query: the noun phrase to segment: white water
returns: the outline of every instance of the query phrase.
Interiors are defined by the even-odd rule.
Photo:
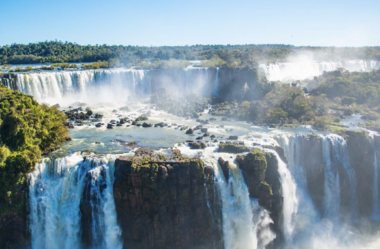
[[[356,177],[355,170],[350,166],[346,140],[342,137],[338,135],[334,134],[330,134],[322,138],[327,139],[331,145],[333,157],[331,161],[336,165],[339,161],[341,163],[346,173],[346,176],[344,176],[349,182],[350,202],[349,200],[350,206],[350,211],[351,219],[355,219],[358,213],[358,202],[356,190],[357,186],[357,182]],[[337,181],[337,186],[332,187],[339,187],[339,177]],[[329,200],[334,202],[334,199]],[[325,145],[325,142],[322,143]],[[322,149],[325,151],[325,148]],[[336,203],[336,198],[335,201]]]
[[[226,249],[263,249],[276,237],[269,227],[273,222],[270,218],[268,212],[258,205],[257,200],[249,198],[249,192],[241,172],[238,166],[234,162],[236,155],[228,153],[214,153],[215,147],[207,147],[201,157],[205,164],[214,167],[215,177],[215,183],[220,194],[220,200],[222,208],[222,221],[224,245]],[[225,178],[222,170],[217,160],[221,156],[224,160],[228,160],[230,165],[228,182]],[[189,148],[182,146],[178,147],[184,156],[195,156],[199,151],[187,149]]]
[[[376,148],[375,141],[375,134],[371,133],[370,134],[370,135],[372,147],[374,151],[374,160],[373,164],[374,168],[374,176],[372,192],[373,201],[373,205],[372,218],[376,220],[380,220],[380,215],[379,196],[379,181],[378,177],[380,165],[380,151]]]
[[[81,248],[81,225],[80,202],[83,196],[83,192],[87,179],[86,175],[89,171],[91,175],[91,191],[98,192],[97,201],[93,204],[93,211],[97,210],[94,214],[96,222],[92,223],[92,231],[99,231],[101,234],[95,232],[94,236],[100,235],[99,243],[93,248],[104,248],[113,249],[122,248],[120,237],[121,231],[117,224],[115,206],[113,196],[113,181],[114,159],[100,158],[87,158],[85,161],[79,152],[67,157],[56,159],[45,159],[36,165],[36,169],[29,175],[29,180],[30,226],[32,238],[32,249],[59,249],[63,248],[70,249]],[[103,182],[106,186],[102,193],[99,192],[99,182]],[[97,194],[91,193],[92,198]],[[100,174],[102,170],[104,174]]]
[[[295,216],[298,211],[298,203],[299,201],[296,193],[297,191],[297,187],[292,175],[287,166],[282,160],[276,151],[269,149],[265,149],[265,151],[269,152],[275,155],[278,163],[278,172],[280,176],[280,180],[282,188],[283,204],[283,232],[285,240],[287,244],[291,243],[292,241],[295,225]]]
[[[301,61],[279,63],[259,64],[259,70],[264,73],[269,81],[275,81],[290,82],[295,80],[299,80],[306,79],[316,76],[322,75],[324,71],[334,71],[338,68],[343,68],[351,72],[357,71],[358,72],[368,72],[374,69],[380,69],[380,61],[372,61],[354,60],[331,62],[318,62],[310,60],[299,60]]]
[[[214,87],[214,76],[209,74],[209,68],[197,67],[190,67],[181,70],[179,75],[172,75],[165,71],[161,74],[157,75],[157,71],[153,71],[129,69],[111,69],[43,72],[23,73],[16,74],[16,83],[15,87],[10,85],[8,81],[4,82],[6,86],[32,96],[38,101],[53,104],[69,105],[74,102],[97,103],[123,103],[127,101],[129,96],[137,96],[141,98],[149,97],[157,88],[161,86],[166,88],[168,94],[178,96],[191,93],[210,95]],[[152,80],[155,84],[153,87]]]
[[[365,220],[356,221],[355,215],[351,215],[351,219],[340,219],[340,196],[338,163],[344,168],[345,172],[350,172],[350,168],[345,158],[346,142],[342,137],[335,135],[319,135],[322,141],[323,159],[323,166],[325,173],[325,190],[324,211],[320,214],[314,206],[307,189],[307,179],[302,176],[296,168],[304,167],[302,157],[307,162],[313,155],[306,151],[304,145],[309,142],[309,138],[303,135],[281,134],[275,138],[284,149],[285,154],[289,162],[289,167],[297,183],[298,211],[295,216],[295,225],[293,241],[284,246],[285,248],[298,249],[315,249],[324,248],[329,249],[333,248],[344,249],[359,249],[369,248],[373,249],[378,248],[380,241],[378,238],[378,233],[371,235],[371,225]],[[355,203],[350,207],[353,213],[356,209],[355,205],[356,193],[350,188],[347,189],[354,198],[349,201]],[[347,173],[346,179],[353,182],[348,186],[355,186],[355,179]]]
[[[218,91],[219,75],[219,66],[218,68],[217,66],[216,71],[214,86],[213,95],[216,96],[218,95]]]
[[[150,93],[150,89],[149,80],[145,80],[145,71],[141,70],[127,69],[111,69],[107,70],[92,70],[74,71],[48,72],[17,74],[16,85],[16,90],[32,96],[39,102],[56,103],[81,101],[93,103],[105,102],[112,102],[116,99],[120,101],[125,100],[131,95],[146,95]]]

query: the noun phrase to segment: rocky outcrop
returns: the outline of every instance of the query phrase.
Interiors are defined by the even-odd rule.
[[[205,167],[201,159],[191,159],[183,158],[179,151],[175,150],[171,156],[165,157],[161,155],[155,155],[147,151],[139,150],[133,158],[121,157],[115,161],[115,172],[114,195],[119,224],[122,229],[122,235],[124,242],[124,248],[214,248],[219,242],[215,240],[221,232],[212,215],[213,211],[218,209],[214,206],[214,173],[212,167]]]
[[[347,136],[347,146],[349,158],[349,162],[351,166],[355,171],[356,176],[357,180],[357,186],[358,208],[359,215],[368,217],[372,212],[373,203],[372,190],[373,189],[374,169],[373,163],[374,159],[374,152],[368,132],[363,130],[357,131],[346,131],[345,133]],[[348,203],[351,199],[349,195],[347,197],[348,191],[345,191],[341,197],[344,206],[349,206]],[[341,181],[341,189],[345,189],[349,188],[345,183],[345,181]]]
[[[218,150],[220,152],[237,153],[249,152],[249,148],[245,146],[243,142],[229,142],[223,143],[225,142],[220,142]]]
[[[271,218],[273,219],[275,225],[274,229],[276,232],[280,231],[279,225],[280,217],[282,210],[282,205],[281,184],[279,180],[278,167],[278,162],[276,158],[273,154],[264,152],[256,147],[244,156],[237,156],[237,162],[243,173],[244,179],[247,185],[249,192],[251,198],[257,198],[260,205],[270,211]]]

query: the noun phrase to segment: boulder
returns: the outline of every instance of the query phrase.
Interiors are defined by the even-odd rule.
[[[193,134],[193,129],[189,128],[186,132],[186,134],[191,135]]]
[[[144,122],[142,125],[142,127],[146,128],[153,127],[153,124],[148,123]]]

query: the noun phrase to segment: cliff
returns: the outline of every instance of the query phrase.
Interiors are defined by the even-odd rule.
[[[115,167],[114,195],[119,224],[121,225],[124,248],[211,248],[218,247],[221,231],[213,217],[214,210],[218,210],[214,205],[215,194],[213,185],[214,181],[213,168],[204,166],[203,162],[199,159],[191,159],[183,158],[177,149],[171,156],[166,157],[155,155],[147,151],[141,150],[136,152],[135,156],[130,158],[122,157],[116,160]]]

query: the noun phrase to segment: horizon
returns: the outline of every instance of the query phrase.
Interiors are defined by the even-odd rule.
[[[366,46],[367,45],[359,46],[323,46],[299,45],[275,43],[263,44],[253,44],[255,43],[249,44],[197,44],[175,45],[156,45],[158,46],[152,45],[142,45],[120,44],[81,44],[76,42],[70,41],[64,41],[55,39],[53,40],[38,41],[26,43],[19,43],[3,44],[5,45],[0,44],[0,48],[1,47],[16,45],[26,45],[42,43],[51,42],[56,42],[64,44],[69,43],[81,46],[122,46],[126,47],[130,46],[135,47],[144,47],[148,48],[151,47],[155,48],[166,47],[183,47],[206,46],[227,46],[225,47],[232,46],[269,46],[267,47],[274,46],[279,46],[299,48],[375,48],[380,47],[380,45]]]
[[[135,2],[116,0],[111,0],[106,4],[98,0],[94,1],[85,0],[78,2],[68,0],[64,4],[43,0],[37,3],[24,0],[3,2],[3,20],[10,20],[0,24],[0,33],[5,34],[0,37],[0,45],[25,44],[56,40],[69,41],[85,45],[107,44],[114,45],[150,47],[222,44],[240,45],[249,44],[291,44],[297,47],[375,47],[380,46],[380,34],[376,32],[380,17],[377,10],[380,9],[380,2],[373,0],[364,0],[359,4],[355,1],[336,1],[332,3],[326,0],[309,2],[297,0],[285,3],[277,0],[268,3],[240,0],[232,4],[228,1],[203,1],[181,2],[165,0],[158,3],[153,1]]]

